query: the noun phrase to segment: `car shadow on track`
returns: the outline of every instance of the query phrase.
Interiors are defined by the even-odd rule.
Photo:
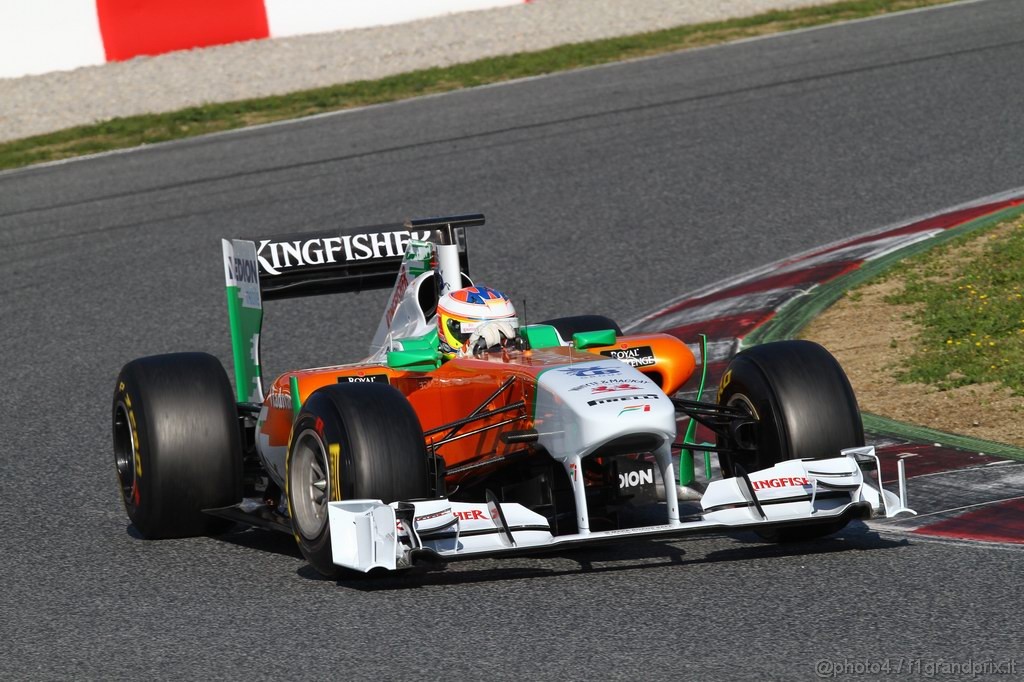
[[[290,535],[284,533],[239,526],[240,529],[222,535],[216,536],[216,540],[228,543],[240,547],[273,553],[280,555],[302,559],[301,553],[294,538]]]
[[[496,582],[571,575],[593,575],[675,566],[697,565],[850,552],[891,550],[911,545],[906,538],[894,539],[882,536],[857,521],[835,536],[815,541],[775,544],[762,541],[753,533],[730,536],[736,546],[687,557],[685,541],[638,541],[535,555],[527,558],[478,560],[449,564],[448,570],[411,570],[398,573],[374,572],[364,575],[351,573],[336,582],[339,586],[367,592],[415,589],[424,587]],[[313,580],[325,579],[307,565],[297,571],[300,576]],[[544,566],[552,560],[560,564],[570,560],[575,566],[568,568]],[[483,568],[472,567],[483,564]]]

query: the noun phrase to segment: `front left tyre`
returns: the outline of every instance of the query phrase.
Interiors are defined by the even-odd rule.
[[[836,359],[822,346],[806,340],[787,340],[751,347],[733,357],[722,376],[719,391],[719,404],[748,412],[756,424],[745,452],[734,436],[720,436],[717,442],[727,450],[719,455],[724,477],[737,476],[740,469],[750,474],[790,459],[820,459],[840,456],[842,449],[863,446],[865,442],[861,416],[854,392],[846,375]],[[761,530],[757,533],[768,540],[784,542],[809,540],[834,533],[844,528],[849,519],[843,518],[830,522],[772,530]]]
[[[231,524],[203,513],[203,509],[227,506],[239,502],[242,492],[242,445],[236,405],[226,373],[217,358],[204,353],[178,353],[140,358],[127,363],[118,376],[112,403],[113,441],[116,471],[124,505],[133,526],[146,539],[199,536],[225,531]]]

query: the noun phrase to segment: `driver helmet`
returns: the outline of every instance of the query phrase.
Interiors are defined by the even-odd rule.
[[[514,330],[518,328],[518,319],[512,302],[504,293],[485,286],[472,286],[446,294],[438,302],[437,313],[439,349],[445,360],[456,357],[468,341],[471,335],[489,322],[499,321],[508,323]]]

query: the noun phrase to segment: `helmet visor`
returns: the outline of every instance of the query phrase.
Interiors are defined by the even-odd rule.
[[[469,339],[472,334],[485,325],[496,320],[460,320],[447,316],[444,320],[446,335],[451,342],[456,342],[459,344],[465,344]],[[518,327],[518,320],[514,317],[500,319],[500,321],[509,323],[513,328]]]
[[[450,317],[445,320],[445,327],[446,335],[451,342],[461,344],[465,344],[468,340],[473,330],[466,327],[473,327],[474,330],[477,326],[477,323],[465,322]]]

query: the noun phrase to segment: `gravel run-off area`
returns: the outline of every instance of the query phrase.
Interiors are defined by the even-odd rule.
[[[801,337],[821,343],[835,355],[848,375],[862,410],[907,423],[1024,447],[1024,399],[998,383],[979,383],[942,390],[933,385],[895,380],[920,344],[921,329],[913,317],[915,306],[890,303],[886,297],[903,291],[904,279],[894,274],[850,292],[819,316],[801,333]],[[982,237],[950,251],[938,261],[950,267],[967,259],[995,237],[1005,235],[1020,225],[1019,220],[1005,224]]]
[[[193,105],[273,95],[360,80],[373,79],[422,68],[451,65],[485,57],[539,50],[562,44],[633,34],[683,25],[757,14],[765,11],[823,4],[820,0],[537,0],[523,5],[458,14],[381,27],[232,44],[15,79],[0,79],[0,142],[122,116],[173,111]]]

